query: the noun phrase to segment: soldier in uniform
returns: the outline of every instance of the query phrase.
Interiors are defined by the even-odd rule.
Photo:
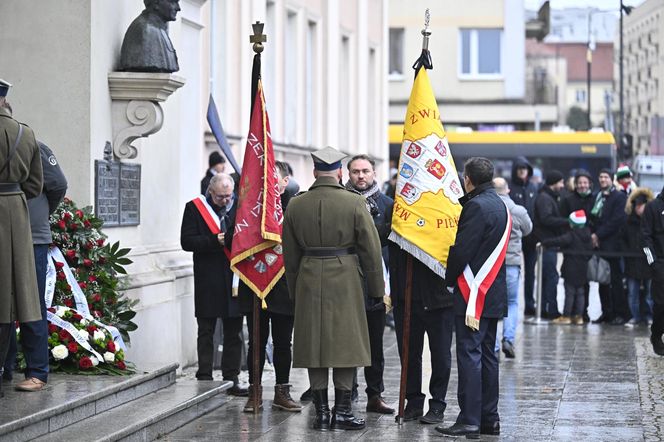
[[[369,338],[363,293],[363,278],[368,296],[381,303],[384,289],[380,240],[371,216],[367,210],[365,198],[347,191],[340,183],[342,177],[341,160],[346,156],[329,146],[313,153],[315,182],[307,193],[292,199],[285,217],[283,232],[284,259],[289,293],[295,304],[293,367],[308,368],[310,383],[316,414],[313,426],[316,430],[337,429],[363,429],[366,423],[352,414],[351,393],[355,368],[371,364]],[[329,368],[333,368],[333,377],[335,388],[335,405],[331,418],[327,395]]]
[[[41,193],[42,185],[42,168],[39,148],[32,130],[12,118],[11,109],[5,98],[11,85],[0,79],[0,245],[0,323],[0,367],[4,366],[10,335],[14,332],[13,321],[28,322],[42,320],[37,282],[30,224],[26,198],[33,198]],[[0,380],[0,396],[2,394]]]

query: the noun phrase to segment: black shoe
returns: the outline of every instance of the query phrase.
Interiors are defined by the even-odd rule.
[[[308,389],[308,391],[314,403],[315,411],[316,413],[313,425],[313,429],[321,431],[326,431],[330,429],[330,410],[328,400],[327,389],[315,390]]]
[[[358,391],[357,386],[354,386],[351,392],[351,401],[354,402],[358,402],[359,400],[359,395]]]
[[[536,309],[534,308],[526,308],[524,311],[524,316],[527,317],[531,317],[536,315]]]
[[[612,321],[612,318],[609,317],[603,314],[602,314],[596,319],[591,321],[594,324],[608,323]]]
[[[429,408],[428,412],[424,416],[419,419],[420,422],[424,424],[441,424],[444,420],[444,408]]]
[[[610,323],[612,325],[624,325],[626,321],[621,317],[617,316],[619,317],[615,317]]]
[[[300,397],[300,401],[303,402],[309,402],[313,400],[312,390],[310,388],[305,391],[305,393],[304,391]]]
[[[506,358],[511,359],[515,358],[515,352],[513,346],[513,344],[509,341],[503,338],[502,343],[502,350],[505,355]]]
[[[455,424],[449,427],[438,426],[434,429],[438,432],[448,436],[454,436],[456,437],[465,435],[467,439],[480,439],[480,430],[479,426],[475,425],[468,425],[459,423],[455,423]]]
[[[657,337],[653,336],[650,337],[652,338],[650,338],[654,353],[661,356],[664,356],[664,343],[662,340],[662,336]]]
[[[212,381],[213,379],[214,378],[210,375],[196,375],[196,379],[200,381]]]
[[[348,390],[335,389],[335,405],[333,409],[330,424],[330,429],[337,430],[361,430],[365,428],[366,424],[364,419],[356,418],[352,412],[351,397],[352,393]]]
[[[497,421],[491,424],[482,424],[480,427],[480,434],[489,435],[500,435],[500,423],[501,422]]]
[[[403,419],[405,422],[410,421],[416,420],[421,417],[423,416],[423,408],[412,407],[408,405],[405,407]]]
[[[248,388],[244,387],[243,388],[237,379],[233,380],[230,381],[233,381],[233,386],[227,390],[227,394],[234,396],[243,397],[248,397],[249,393]]]

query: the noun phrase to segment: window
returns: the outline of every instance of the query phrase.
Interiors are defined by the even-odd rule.
[[[577,89],[576,92],[576,102],[579,103],[586,103],[586,90],[584,89]]]
[[[460,29],[460,48],[459,72],[460,76],[473,77],[483,78],[481,77],[495,78],[502,74],[501,58],[502,36],[502,29]]]
[[[350,145],[350,90],[351,82],[350,78],[351,72],[350,64],[351,60],[350,49],[350,38],[344,35],[341,37],[340,54],[339,79],[339,105],[338,110],[339,132],[339,147],[342,149],[348,149]]]
[[[404,28],[389,28],[389,77],[398,79],[402,77],[404,73],[403,64]]]
[[[309,21],[307,26],[305,64],[305,140],[305,144],[309,146],[314,145],[314,115],[316,114],[315,87],[314,78],[316,74],[315,65],[315,47],[317,43],[317,22]]]

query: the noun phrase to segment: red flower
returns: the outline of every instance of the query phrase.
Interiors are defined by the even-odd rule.
[[[79,219],[83,219],[84,215],[83,211],[81,210],[76,210],[76,215]]]
[[[83,261],[83,265],[87,267],[92,267],[93,263],[91,259],[85,258]]]
[[[71,199],[67,198],[69,197],[64,197],[63,201],[66,205],[67,204],[71,203]]]
[[[125,362],[120,360],[116,362],[116,367],[120,369],[121,370],[125,370],[126,368],[126,364],[124,363]]]
[[[83,223],[83,224],[85,228],[89,228],[91,227],[91,223],[87,220],[86,219]]]
[[[106,261],[106,258],[104,256],[100,256],[98,260],[98,263],[103,265]]]
[[[47,309],[49,312],[54,313],[56,312],[56,309],[53,307],[51,307]]]
[[[68,212],[66,212],[64,213],[62,218],[66,221],[72,220],[71,219],[72,217],[70,213]]]
[[[86,289],[87,287],[87,286],[86,282],[82,282],[84,281],[80,282],[79,283],[79,287],[82,289]]]
[[[98,318],[99,318],[103,315],[102,314],[100,311],[96,310],[94,310],[93,313],[94,316]]]
[[[59,338],[61,341],[68,340],[70,335],[65,329],[61,329],[58,334]]]
[[[94,275],[90,275],[88,278],[88,282],[92,283],[97,281],[97,279]]]
[[[97,246],[102,247],[104,244],[104,240],[105,239],[101,238],[96,241]]]
[[[76,231],[78,227],[78,225],[74,223],[71,223],[69,226],[70,229],[74,231]]]
[[[101,301],[101,297],[99,293],[95,293],[92,298],[93,302],[99,302]]]
[[[88,250],[92,250],[94,246],[94,244],[92,242],[88,241],[84,246],[84,248]]]
[[[64,263],[60,262],[55,262],[55,266],[56,270],[59,270],[63,268],[64,267]]]
[[[57,224],[59,229],[61,230],[65,230],[66,228],[66,224],[64,220],[60,220]]]
[[[79,367],[83,370],[85,370],[93,368],[93,364],[91,360],[88,356],[85,356],[80,359],[79,363]]]
[[[76,251],[72,249],[70,249],[65,252],[66,257],[73,260],[76,256]]]
[[[77,321],[81,321],[83,319],[82,315],[81,315],[77,313],[75,313],[72,317],[73,320]]]
[[[61,271],[59,272],[58,272],[56,277],[58,281],[59,280],[62,281],[66,280],[66,275]]]
[[[72,299],[68,299],[70,298],[66,299],[63,302],[66,307],[73,307],[73,303]]]
[[[75,354],[78,350],[78,344],[74,341],[72,341],[67,344],[68,351],[72,354]]]
[[[87,327],[88,334],[94,334],[94,331],[98,330],[96,329],[98,328],[94,325],[92,324]]]
[[[111,339],[107,344],[107,346],[106,347],[109,352],[115,353],[116,349],[114,342]]]
[[[58,327],[53,324],[51,324],[49,323],[48,327],[48,331],[49,335],[53,334],[58,332]]]

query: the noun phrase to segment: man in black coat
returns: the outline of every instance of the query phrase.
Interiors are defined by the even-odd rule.
[[[627,194],[616,189],[613,183],[613,173],[607,169],[602,169],[599,174],[598,181],[600,189],[595,199],[594,205],[591,211],[593,247],[601,252],[619,252],[621,240],[620,230],[626,225],[627,217],[625,211],[627,199]],[[622,282],[622,273],[619,256],[605,257],[610,264],[611,274],[611,280],[609,285],[599,284],[599,292],[602,309],[602,315],[592,323],[599,323],[605,322],[617,325],[623,325],[630,317],[626,295]]]
[[[647,204],[643,214],[642,224],[643,248],[647,260],[651,267],[652,275],[653,321],[651,328],[651,342],[655,353],[664,357],[664,342],[661,340],[664,333],[664,187],[659,195],[652,201]]]
[[[206,197],[200,196],[186,204],[181,227],[181,245],[184,250],[194,252],[194,291],[195,314],[198,324],[198,332],[197,347],[199,368],[196,374],[197,380],[212,380],[213,356],[213,337],[217,318],[222,317],[223,333],[222,375],[224,380],[231,380],[234,384],[228,393],[239,396],[247,396],[248,390],[240,386],[238,376],[240,371],[242,342],[241,336],[243,317],[239,310],[236,298],[232,298],[232,274],[229,261],[224,249],[224,239],[229,223],[228,218],[237,209],[233,191],[234,183],[230,175],[220,173],[211,178]]]
[[[388,236],[391,230],[391,223],[393,204],[393,199],[381,193],[379,186],[375,179],[375,161],[367,155],[360,154],[353,156],[347,164],[349,179],[345,186],[350,191],[362,195],[366,200],[367,209],[371,215],[379,235],[384,260],[387,255]],[[371,298],[365,292],[364,297],[369,336],[371,356],[371,365],[364,368],[365,379],[367,384],[366,392],[368,397],[366,411],[384,414],[392,414],[395,410],[387,405],[382,398],[382,393],[384,389],[383,375],[384,369],[383,336],[386,323],[386,313],[385,304],[379,298]],[[356,371],[353,389],[357,395],[357,373]]]
[[[519,156],[513,162],[509,196],[515,203],[526,208],[530,219],[534,219],[534,205],[538,190],[538,186],[531,179],[533,175],[533,169],[531,165],[525,157]],[[524,264],[524,295],[525,307],[524,312],[526,316],[531,316],[535,314],[534,284],[535,280],[536,248],[536,241],[532,235],[528,235],[523,238],[522,245]]]
[[[564,186],[562,173],[556,170],[551,170],[546,176],[545,184],[539,191],[535,204],[535,217],[533,221],[534,227],[533,234],[536,239],[540,241],[559,236],[565,232],[569,225],[568,219],[560,215],[559,204],[559,193]],[[557,250],[552,248],[544,248],[542,259],[542,305],[541,312],[543,318],[554,319],[560,316],[557,303],[557,288],[559,277],[557,266]]]
[[[463,207],[459,221],[455,244],[450,247],[445,282],[447,287],[453,288],[458,372],[459,376],[458,397],[460,412],[453,426],[445,428],[439,425],[436,430],[451,437],[465,435],[469,438],[479,438],[479,433],[496,435],[500,433],[498,409],[499,387],[499,368],[497,356],[494,350],[498,320],[507,314],[506,268],[504,262],[511,225],[508,209],[496,192],[492,182],[494,167],[488,159],[475,157],[468,160],[464,166],[464,187],[468,193],[459,200]]]

